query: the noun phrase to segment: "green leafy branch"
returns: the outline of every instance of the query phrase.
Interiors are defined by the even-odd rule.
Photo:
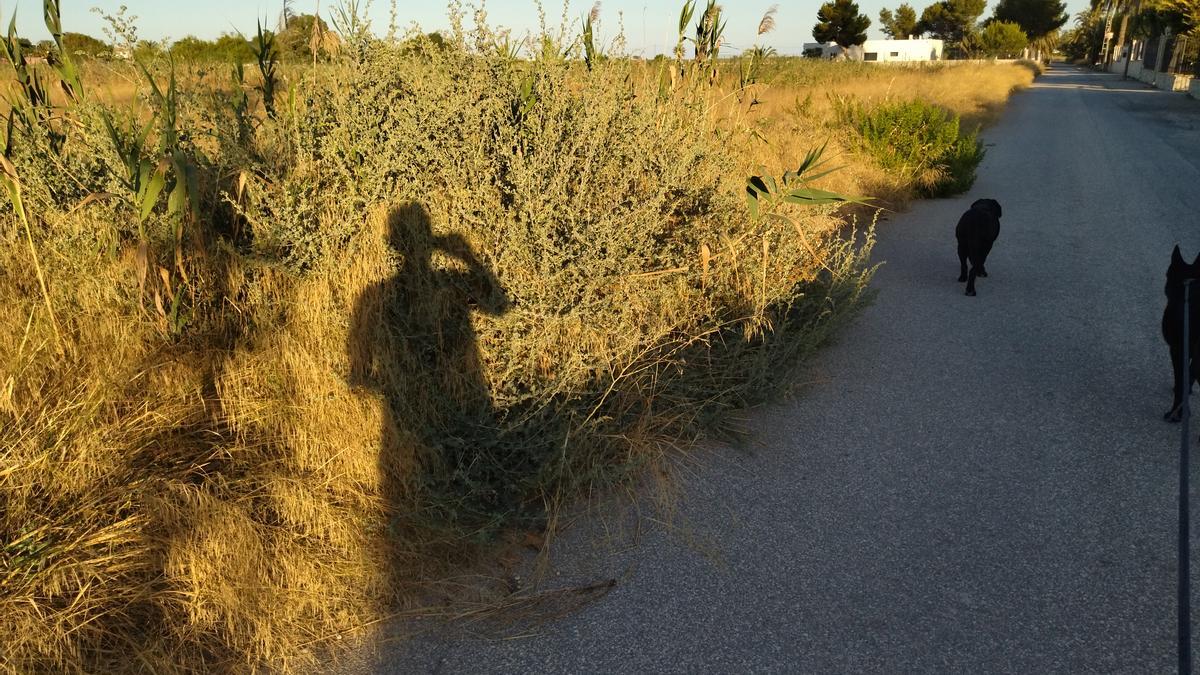
[[[809,151],[797,170],[785,172],[779,180],[764,171],[763,175],[753,175],[748,179],[746,188],[747,204],[755,221],[770,217],[777,218],[792,225],[804,240],[804,244],[815,260],[820,258],[808,242],[803,228],[795,219],[783,212],[785,205],[815,206],[834,204],[858,204],[871,206],[869,197],[851,196],[814,187],[810,183],[837,171],[842,167],[824,168],[829,161],[821,159],[827,146],[827,142],[819,148]]]
[[[833,204],[856,204],[869,205],[870,197],[852,196],[812,187],[810,183],[837,171],[842,167],[821,170],[829,161],[821,159],[827,147],[827,143],[809,152],[796,171],[787,171],[779,180],[766,173],[752,176],[748,179],[746,189],[748,205],[755,219],[772,215],[783,217],[778,212],[783,203],[810,206]]]

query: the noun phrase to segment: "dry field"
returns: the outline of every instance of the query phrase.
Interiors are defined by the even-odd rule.
[[[523,61],[478,48],[487,36],[462,34],[446,50],[377,49],[357,63],[288,69],[272,102],[255,74],[233,87],[226,69],[154,68],[152,85],[136,69],[98,64],[83,68],[84,96],[56,98],[50,114],[30,106],[11,132],[0,248],[0,606],[0,669],[12,671],[147,672],[305,670],[348,634],[398,612],[427,612],[472,592],[454,579],[465,566],[485,564],[514,539],[543,536],[565,504],[620,486],[723,427],[728,414],[786,390],[790,375],[866,301],[869,248],[846,225],[867,211],[775,203],[754,218],[744,200],[748,175],[792,171],[815,146],[845,168],[816,182],[821,189],[869,195],[900,209],[914,189],[857,154],[836,113],[836,101],[923,98],[981,125],[997,116],[1009,94],[1033,79],[1026,66],[994,65],[893,69],[776,59],[748,89],[727,73],[714,84],[694,65],[672,84],[655,65],[611,58],[590,71],[564,58]]]

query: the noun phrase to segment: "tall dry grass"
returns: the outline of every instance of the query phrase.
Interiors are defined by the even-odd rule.
[[[1011,94],[1030,85],[1038,71],[1033,63],[937,63],[917,65],[887,65],[768,57],[760,83],[752,85],[742,97],[734,96],[718,109],[723,125],[731,130],[742,172],[757,166],[789,166],[817,141],[830,140],[829,155],[846,169],[827,177],[829,189],[875,197],[875,204],[899,211],[917,196],[917,188],[907,176],[889,173],[868,157],[856,153],[852,133],[838,117],[838,104],[854,100],[869,109],[882,103],[921,100],[943,108],[960,117],[963,130],[980,128],[996,122]],[[727,73],[726,87],[735,87],[734,73]]]
[[[378,50],[361,64],[295,73],[277,119],[255,112],[248,140],[216,80],[190,79],[180,93],[179,146],[196,168],[197,219],[181,221],[159,200],[142,228],[121,181],[122,162],[108,136],[104,116],[163,114],[160,102],[143,97],[143,112],[124,112],[127,94],[98,95],[64,111],[66,142],[60,153],[37,128],[14,135],[12,157],[33,222],[32,250],[10,209],[0,240],[0,496],[0,666],[9,671],[145,672],[307,670],[351,631],[404,609],[419,611],[462,592],[438,581],[493,554],[509,532],[542,532],[577,495],[610,487],[719,428],[725,415],[786,389],[797,366],[851,317],[865,299],[869,254],[831,207],[788,212],[800,229],[779,218],[750,218],[741,193],[752,167],[793,168],[802,152],[836,135],[827,95],[879,96],[879,73],[821,65],[827,84],[762,86],[752,109],[726,85],[715,92],[701,73],[664,91],[662,72],[616,58],[587,71],[561,57],[519,62],[492,48],[495,34],[457,32],[451,49]],[[904,73],[906,91],[927,90],[982,110],[998,103],[1007,71],[979,69],[980,93],[954,93],[942,71]],[[847,155],[840,185],[859,191],[877,176]],[[44,268],[57,331],[37,282],[35,257]]]

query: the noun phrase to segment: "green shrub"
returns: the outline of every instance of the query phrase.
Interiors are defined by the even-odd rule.
[[[128,665],[131,651],[148,670],[312,670],[332,637],[390,614],[515,529],[549,529],[563,507],[716,430],[723,415],[790,385],[792,368],[864,304],[870,238],[841,237],[829,210],[788,205],[754,219],[743,202],[744,176],[706,111],[707,83],[661,93],[658,72],[627,59],[596,60],[591,71],[562,57],[558,43],[533,62],[514,59],[482,27],[477,34],[452,33],[443,48],[381,45],[351,62],[293,72],[272,101],[268,87],[233,100],[196,83],[152,97],[155,123],[98,103],[80,103],[14,134],[9,154],[32,216],[18,238],[12,209],[0,205],[0,291],[9,319],[0,322],[0,446],[8,450],[0,477],[0,639],[17,670],[110,672]],[[34,253],[47,263],[44,293]]]
[[[883,169],[903,175],[922,196],[941,197],[964,193],[973,185],[977,168],[984,158],[985,152],[977,132],[961,136],[959,117],[921,100],[886,103],[868,109],[857,101],[851,100],[840,103],[839,113],[855,134],[858,146],[877,161]]]
[[[1028,38],[1019,25],[1013,22],[1001,21],[993,21],[983,28],[975,37],[976,46],[987,56],[993,58],[1013,58],[1020,57],[1023,51],[1028,45]]]

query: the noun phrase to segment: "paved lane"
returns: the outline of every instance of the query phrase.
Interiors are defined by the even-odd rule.
[[[817,357],[812,385],[797,400],[753,413],[758,442],[750,451],[716,450],[694,470],[680,514],[683,530],[648,532],[634,550],[597,557],[576,542],[562,555],[564,571],[582,580],[626,575],[610,594],[565,618],[529,629],[533,637],[503,640],[441,634],[383,650],[363,666],[376,672],[881,672],[1168,672],[1174,667],[1174,519],[1177,428],[1159,421],[1170,399],[1168,355],[1158,336],[1165,266],[1176,241],[1192,256],[1200,250],[1200,103],[1100,74],[1056,67],[1013,101],[1003,121],[985,136],[991,149],[974,191],[960,198],[922,203],[883,226],[877,253],[887,263],[877,276],[878,300],[836,345]],[[1004,204],[1003,231],[975,299],[962,296],[953,244],[953,224],[972,199],[987,196]]]

